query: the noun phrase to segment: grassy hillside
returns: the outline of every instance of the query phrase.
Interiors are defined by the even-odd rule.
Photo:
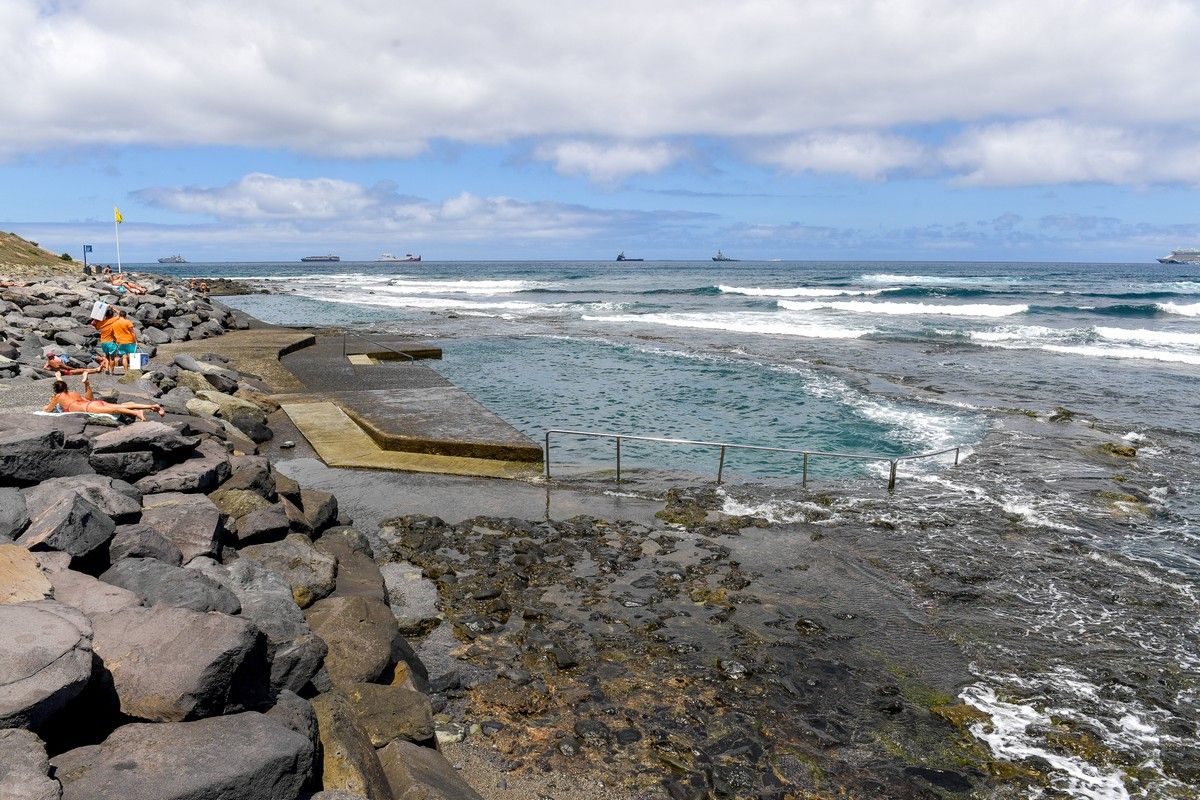
[[[0,232],[0,275],[16,276],[39,275],[59,273],[74,273],[80,268],[72,261],[63,261],[60,256],[43,249],[35,243],[24,239],[14,233]]]

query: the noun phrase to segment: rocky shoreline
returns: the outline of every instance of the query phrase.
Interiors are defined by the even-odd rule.
[[[0,798],[237,798],[275,800],[356,798],[479,797],[438,751],[428,672],[403,635],[367,537],[339,512],[334,495],[302,487],[276,470],[256,445],[273,437],[267,418],[276,409],[263,382],[203,353],[202,339],[248,324],[173,280],[139,276],[148,294],[124,297],[100,278],[67,277],[12,282],[0,289],[0,481],[0,756]],[[161,418],[125,425],[92,415],[33,415],[50,393],[43,358],[50,349],[88,365],[96,338],[86,319],[96,298],[120,305],[138,322],[143,352],[170,342],[197,342],[195,351],[116,380],[92,378],[113,399],[152,399],[168,412]]]

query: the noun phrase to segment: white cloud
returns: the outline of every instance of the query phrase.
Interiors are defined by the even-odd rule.
[[[1071,183],[1141,184],[1174,182],[1200,184],[1200,142],[1194,137],[1172,137],[1160,131],[1147,132],[1106,125],[1076,123],[1059,119],[1042,119],[1016,123],[984,126],[968,130],[943,150],[942,158],[949,167],[962,173],[961,182],[969,185],[1008,186]]]
[[[538,0],[490,5],[458,0],[430,3],[357,0],[352,9],[333,3],[212,0],[79,0],[50,7],[42,0],[8,0],[0,5],[0,154],[93,144],[218,145],[289,148],[308,153],[343,156],[411,156],[433,139],[492,144],[517,140],[642,142],[689,137],[798,139],[827,130],[888,131],[904,126],[1058,117],[1118,128],[1165,125],[1200,128],[1200,5],[1184,0],[1145,2],[1010,0],[983,4],[948,0],[729,3],[722,0],[620,0],[588,4]],[[564,152],[560,168],[600,178],[654,169],[668,154],[626,144]],[[806,170],[838,162],[811,140],[795,157]],[[868,175],[890,168],[859,156],[840,168]]]
[[[648,143],[617,142],[608,144],[582,141],[564,141],[542,145],[535,149],[535,158],[553,163],[556,172],[568,176],[585,176],[600,184],[612,184],[635,174],[651,174],[659,172],[675,162],[681,155],[681,151],[677,148],[662,142]]]
[[[393,184],[383,183],[370,187],[348,181],[323,178],[301,180],[255,172],[223,187],[152,187],[135,193],[144,203],[175,211],[208,215],[220,224],[212,227],[236,238],[236,230],[270,231],[269,239],[281,242],[305,241],[316,236],[324,241],[354,243],[384,236],[402,236],[407,242],[442,238],[462,241],[577,240],[600,235],[632,235],[658,225],[690,226],[711,216],[703,213],[620,211],[596,209],[579,205],[542,201],[529,201],[500,196],[480,196],[466,191],[438,202],[398,194]],[[131,224],[122,238],[134,235]]]
[[[896,170],[917,167],[925,160],[924,148],[918,143],[904,138],[867,132],[830,132],[804,136],[779,144],[762,147],[753,156],[757,160],[780,167],[791,172],[819,172],[848,174],[862,179],[877,180]]]

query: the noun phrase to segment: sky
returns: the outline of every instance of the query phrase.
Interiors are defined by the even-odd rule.
[[[176,253],[200,261],[287,261],[330,252],[350,261],[411,252],[430,260],[612,259],[618,251],[650,259],[706,259],[719,249],[736,258],[785,260],[1150,261],[1174,248],[1200,244],[1200,0],[1011,0],[845,0],[537,1],[285,0],[3,0],[0,4],[0,227],[77,257],[88,242],[95,262],[115,261],[113,207],[122,210],[121,257],[139,263]]]

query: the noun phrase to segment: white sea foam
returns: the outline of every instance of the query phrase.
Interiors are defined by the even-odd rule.
[[[892,284],[896,283],[912,285],[970,285],[1004,283],[1013,282],[1016,278],[1001,276],[941,276],[909,275],[885,273],[869,273],[861,275],[860,280],[867,283],[883,283]]]
[[[389,285],[393,290],[406,294],[452,294],[489,295],[510,294],[538,288],[549,288],[548,284],[533,281],[511,280],[451,280],[441,281],[424,279],[418,280],[411,280],[404,278],[396,278],[389,281]]]
[[[621,315],[601,316],[583,315],[582,320],[607,323],[660,325],[670,327],[729,331],[746,333],[834,339],[858,338],[871,333],[872,329],[852,328],[812,323],[799,323],[787,320],[775,314],[758,312],[710,314],[678,312],[637,315]]]
[[[894,291],[894,288],[886,289],[862,290],[807,287],[775,288],[769,287],[742,287],[719,285],[719,289],[722,293],[761,297],[823,297],[846,296],[871,296],[879,294],[885,291]]]
[[[1023,304],[943,304],[852,301],[795,301],[779,300],[778,305],[782,308],[798,311],[806,311],[827,309],[857,313],[869,313],[889,315],[942,315],[972,317],[1001,317],[1027,312],[1029,307]]]
[[[1061,330],[1042,326],[1002,326],[989,331],[971,331],[967,333],[971,340],[985,343],[1035,340],[1045,337],[1061,337],[1065,332]]]
[[[1016,762],[1032,759],[1048,763],[1055,772],[1052,781],[1071,795],[1082,800],[1127,800],[1130,796],[1124,784],[1124,775],[1120,770],[1103,769],[1080,759],[1050,750],[1031,731],[1048,728],[1053,724],[1050,717],[1029,705],[1001,701],[990,686],[974,684],[965,688],[960,695],[963,701],[991,716],[991,724],[977,723],[970,726],[972,734],[987,744],[996,755],[1004,759]]]
[[[1157,304],[1158,309],[1167,313],[1191,317],[1195,317],[1200,316],[1200,302],[1189,304],[1180,304],[1168,302]]]
[[[808,521],[814,518],[824,518],[830,515],[829,510],[813,502],[794,502],[790,503],[778,500],[755,502],[746,502],[729,496],[722,490],[718,490],[723,497],[722,513],[735,516],[750,516],[763,518],[773,523],[781,524]]]
[[[1096,334],[1103,338],[1118,341],[1127,341],[1150,344],[1200,346],[1200,333],[1190,333],[1170,330],[1162,331],[1143,329],[1133,329],[1106,327],[1095,327]]]
[[[1138,359],[1200,365],[1200,353],[1190,353],[1130,347],[1108,347],[1092,345],[1065,345],[1043,344],[1040,348],[1048,351],[1095,357],[1126,359]]]

